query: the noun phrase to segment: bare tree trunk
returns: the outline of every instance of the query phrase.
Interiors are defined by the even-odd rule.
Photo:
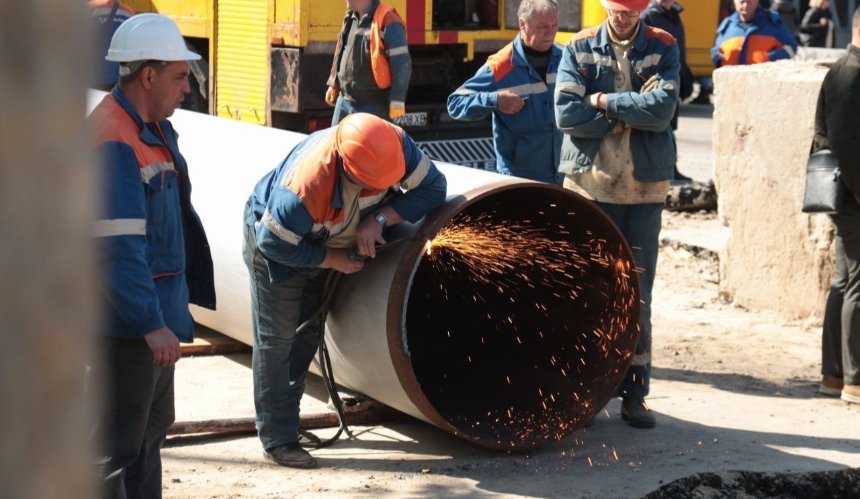
[[[0,206],[0,408],[0,494],[5,498],[92,498],[97,496],[91,431],[95,398],[85,392],[85,370],[91,359],[96,333],[93,269],[94,258],[90,229],[98,194],[96,172],[89,152],[84,121],[89,25],[84,1],[29,0],[0,2]]]

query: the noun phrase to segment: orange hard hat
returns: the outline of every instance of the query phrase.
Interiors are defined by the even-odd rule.
[[[366,113],[356,113],[349,115],[338,124],[335,134],[335,146],[343,161],[344,168],[348,174],[366,185],[376,189],[386,189],[400,181],[405,174],[405,161],[401,133],[398,127],[374,115]]]
[[[646,9],[650,0],[600,0],[604,8],[616,11],[642,11]]]

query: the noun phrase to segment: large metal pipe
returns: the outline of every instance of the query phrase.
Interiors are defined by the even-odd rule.
[[[638,334],[639,293],[629,250],[614,224],[593,204],[561,188],[470,169],[441,164],[449,183],[449,202],[417,225],[405,225],[385,235],[400,242],[385,250],[361,272],[341,279],[326,325],[330,351],[338,382],[477,444],[497,449],[521,449],[562,438],[579,427],[611,398],[628,367]],[[488,224],[531,234],[534,244],[522,248],[523,241],[511,240],[506,254],[493,254],[498,248],[483,248],[493,259],[506,260],[501,272],[469,266],[469,257],[453,253],[436,262],[426,243],[448,228],[478,223],[483,231]]]
[[[401,224],[384,234],[392,243],[359,273],[341,278],[327,322],[327,339],[337,382],[476,444],[499,449],[521,449],[560,439],[579,427],[612,397],[630,363],[638,333],[639,293],[630,251],[616,227],[594,204],[561,188],[453,165],[440,164],[448,180],[448,202],[417,224]],[[248,344],[252,343],[248,276],[242,258],[242,208],[255,183],[304,137],[298,134],[178,110],[172,120],[180,134],[180,146],[189,163],[194,188],[193,199],[206,228],[215,262],[218,311],[193,308],[196,321]],[[479,253],[470,255],[438,244],[427,253],[428,243],[451,231],[470,231]]]

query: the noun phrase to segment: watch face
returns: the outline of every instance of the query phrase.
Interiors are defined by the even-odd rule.
[[[384,225],[386,221],[386,218],[384,214],[380,213],[378,213],[377,215],[376,213],[375,219],[377,222]]]

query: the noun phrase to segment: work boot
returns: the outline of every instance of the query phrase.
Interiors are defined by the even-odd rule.
[[[840,377],[829,375],[823,375],[822,381],[819,387],[818,392],[824,395],[838,397],[842,393],[843,387],[843,379]]]
[[[841,392],[841,399],[847,402],[856,404],[860,404],[860,385],[850,384],[845,384]]]
[[[637,428],[653,428],[656,424],[656,419],[654,415],[645,403],[644,399],[632,396],[623,398],[621,412],[621,416],[623,420],[627,421],[630,426]]]
[[[316,467],[316,460],[299,444],[296,442],[276,447],[272,449],[264,451],[264,457],[268,460],[272,461],[282,466],[307,469]]]
[[[689,183],[692,182],[691,178],[681,173],[675,165],[673,176],[673,184]]]

